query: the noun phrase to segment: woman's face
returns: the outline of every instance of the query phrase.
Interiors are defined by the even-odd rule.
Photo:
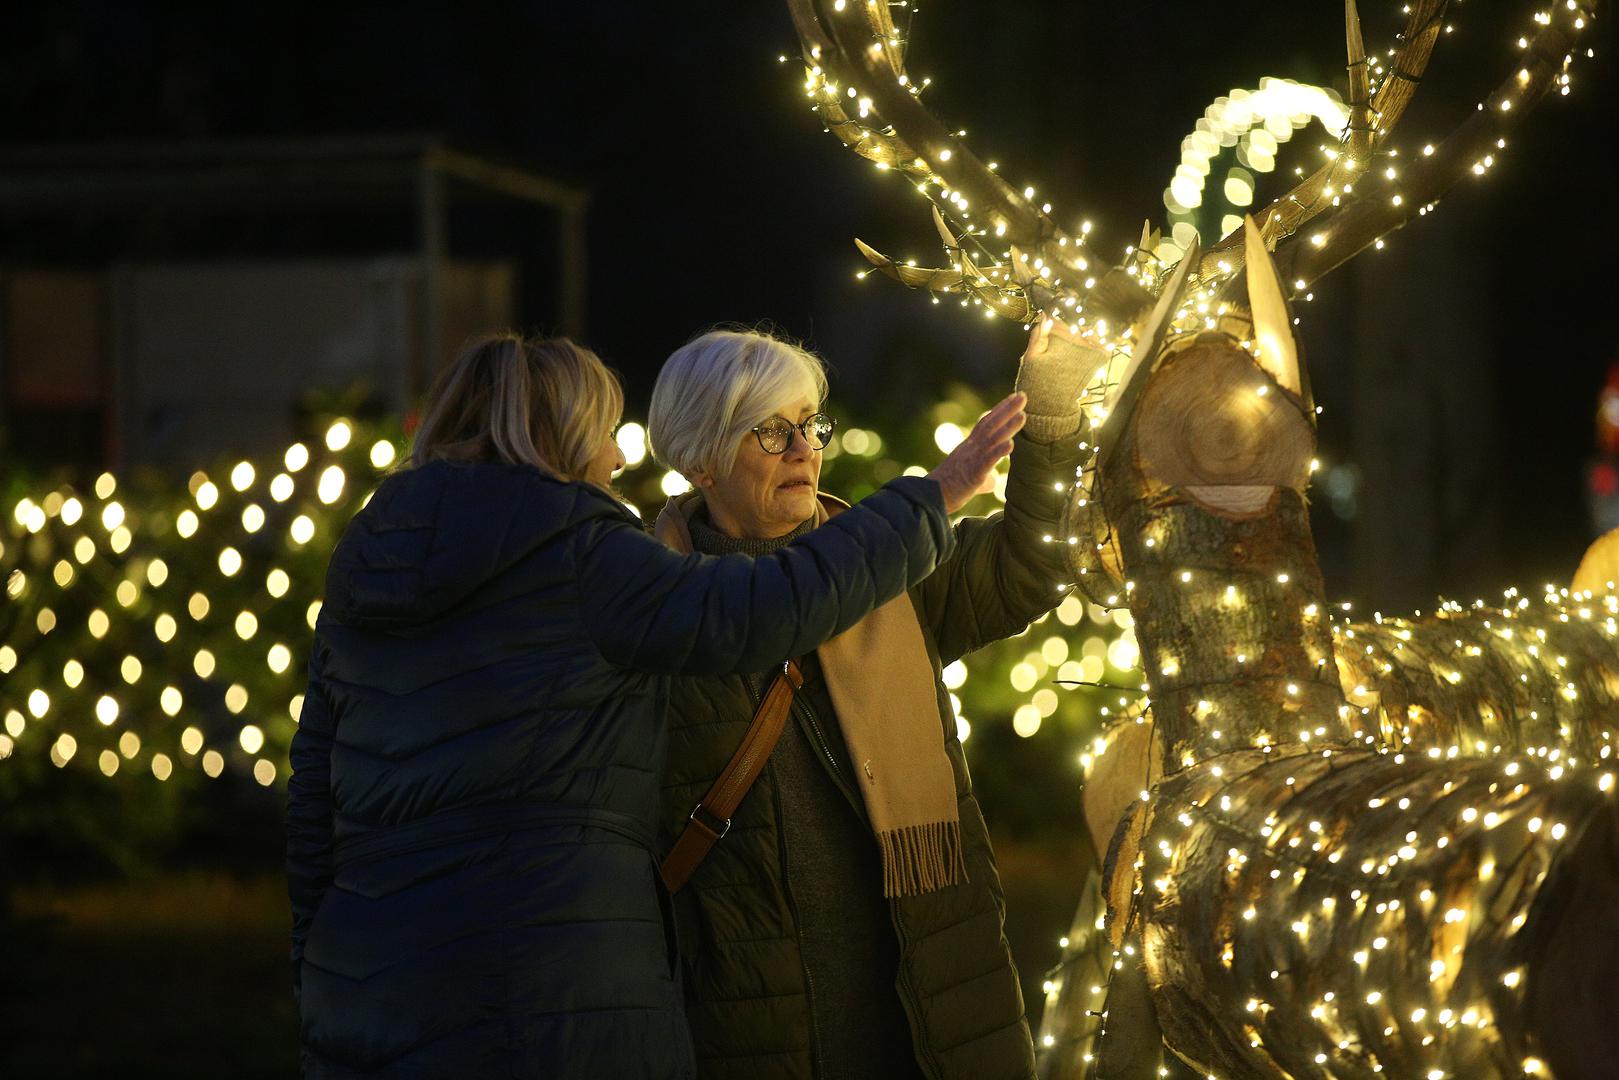
[[[583,479],[604,489],[610,488],[612,476],[626,465],[626,459],[610,431],[598,451],[587,464]]]
[[[718,530],[733,537],[753,539],[774,539],[792,531],[815,514],[822,451],[813,447],[797,429],[790,432],[787,448],[780,454],[768,454],[751,431],[744,434],[739,442],[730,474],[719,480],[702,473],[692,479],[703,489],[711,520]],[[786,419],[790,424],[799,424],[819,411],[819,403],[806,394],[783,403],[772,415]]]

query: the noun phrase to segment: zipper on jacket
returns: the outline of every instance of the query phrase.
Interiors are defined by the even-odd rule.
[[[888,903],[894,928],[900,947],[899,969],[897,973],[901,990],[901,1003],[911,1028],[913,1049],[918,1054],[918,1062],[930,1078],[939,1078],[944,1074],[941,1065],[924,1035],[926,1028],[920,1021],[915,1003],[918,997],[911,979],[905,953],[908,936],[905,929],[898,899],[890,899]]]
[[[802,691],[794,693],[789,713],[801,717],[810,729],[811,740],[824,759],[835,784],[863,819],[867,817],[859,791],[844,774],[835,756],[830,749],[830,743],[823,728],[802,696]],[[759,706],[769,684],[761,676],[745,676],[744,680],[756,711]],[[758,685],[753,681],[759,679]]]
[[[931,1047],[921,1035],[926,1029],[920,1021],[915,1004],[918,997],[910,977],[904,954],[907,937],[897,901],[891,899],[888,903],[900,953],[897,975],[901,991],[901,1003],[910,1027],[913,1050],[918,1056],[918,1063],[930,1078],[942,1077],[942,1068]],[[793,706],[807,723],[836,783],[863,819],[870,821],[858,790],[850,787],[829,747],[829,742],[812,709],[795,695]],[[819,1063],[820,1055],[814,1016],[812,979],[808,966],[802,964],[803,950],[801,934],[799,936],[800,955],[811,1005],[809,1012],[812,1041],[815,1051],[814,1065]],[[783,880],[796,930],[799,926],[798,910],[791,894],[791,882],[783,865]],[[779,818],[780,809],[778,800],[778,837],[784,836]]]
[[[811,971],[804,961],[805,951],[802,934],[802,923],[786,861],[785,844],[785,824],[782,818],[781,800],[777,797],[774,804],[780,878],[793,924],[795,939],[806,991],[805,1011],[809,1028],[810,1044],[808,1048],[812,1076],[818,1076],[824,1056],[820,1044],[819,1032],[815,1017],[815,996]],[[766,769],[774,773],[774,762],[767,762]],[[772,780],[773,789],[778,786],[773,775]]]
[[[805,1011],[808,1024],[810,1041],[808,1051],[812,1076],[818,1075],[824,1056],[821,1048],[819,1031],[815,1017],[815,996],[812,973],[804,962],[805,950],[802,934],[802,922],[786,860],[785,827],[780,799],[778,794],[774,799],[775,831],[778,847],[779,872],[783,892],[792,920],[796,945],[805,986]],[[768,685],[767,675],[744,675],[743,683],[755,710],[760,706]],[[779,782],[775,775],[775,762],[767,759],[765,769],[772,774],[772,791],[779,790]],[[819,747],[826,755],[835,775],[838,771],[836,763],[823,743]],[[797,707],[799,703],[795,692],[793,707]]]
[[[830,749],[829,740],[810,707],[795,695],[792,708],[804,719],[810,729],[813,740],[828,764],[828,768],[834,781],[845,796],[856,806],[857,812],[864,814],[857,788],[850,784]]]

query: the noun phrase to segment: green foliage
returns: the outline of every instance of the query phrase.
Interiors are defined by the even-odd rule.
[[[215,462],[183,483],[157,475],[102,476],[84,485],[9,474],[0,534],[0,838],[12,876],[32,867],[130,871],[184,839],[219,841],[219,815],[274,812],[301,701],[311,635],[332,544],[404,446],[398,424],[320,421],[310,438],[268,460]],[[1070,831],[1077,817],[1082,758],[1106,717],[1134,702],[1139,682],[1127,612],[1108,613],[1071,595],[1057,610],[1015,638],[993,644],[946,670],[981,796],[1000,828],[1032,836]],[[840,430],[825,455],[822,487],[853,502],[902,472],[930,467],[988,404],[976,391],[956,384],[931,406],[902,418],[873,416],[833,403]],[[646,460],[619,477],[619,489],[649,520],[664,501],[664,469]],[[966,512],[993,514],[999,497],[986,493]]]
[[[82,488],[66,482],[44,484],[13,499],[0,538],[0,579],[5,582],[0,621],[0,840],[27,865],[90,869],[109,865],[126,871],[164,850],[187,824],[187,809],[210,805],[198,788],[220,783],[273,788],[285,779],[287,750],[301,703],[310,637],[332,543],[396,454],[402,439],[340,422],[321,426],[321,438],[296,444],[277,460],[220,463],[180,484],[159,475],[101,476]]]

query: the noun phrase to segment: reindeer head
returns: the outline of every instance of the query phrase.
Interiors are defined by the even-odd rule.
[[[1121,443],[1133,442],[1137,467],[1151,485],[1175,491],[1213,513],[1236,516],[1263,513],[1281,488],[1304,493],[1314,450],[1314,415],[1286,300],[1258,230],[1250,218],[1246,223],[1247,304],[1212,298],[1209,290],[1189,287],[1187,269],[1198,261],[1195,248],[1166,283],[1151,311],[1131,331],[1133,354],[1101,408],[1105,419],[1099,437],[1101,470],[1112,470]]]
[[[903,39],[880,0],[787,0],[805,49],[806,90],[831,132],[880,168],[901,172],[930,200],[951,264],[934,270],[899,264],[862,244],[861,249],[880,272],[913,287],[966,295],[996,314],[1022,321],[1055,318],[1103,343],[1110,356],[1086,391],[1099,452],[1097,466],[1075,494],[1070,534],[1077,555],[1079,580],[1093,600],[1127,601],[1135,614],[1169,769],[1240,742],[1344,734],[1333,719],[1343,714],[1321,584],[1303,498],[1314,449],[1314,403],[1292,334],[1286,299],[1421,212],[1465,174],[1486,170],[1516,124],[1552,88],[1566,84],[1574,43],[1593,15],[1597,0],[1575,0],[1538,14],[1516,70],[1450,136],[1393,166],[1389,136],[1409,103],[1442,29],[1450,0],[1413,0],[1398,49],[1380,78],[1368,62],[1354,0],[1345,0],[1350,121],[1331,160],[1206,252],[1193,249],[1167,267],[1150,252],[1150,232],[1113,267],[1092,250],[1088,225],[1071,234],[1057,225],[1050,207],[1013,188],[925,109],[903,65]],[[1256,693],[1267,705],[1239,717],[1221,701],[1253,703]]]

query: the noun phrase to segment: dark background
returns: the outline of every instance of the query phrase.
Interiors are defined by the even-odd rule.
[[[864,423],[882,420],[883,404],[932,390],[943,370],[990,387],[1009,381],[1020,331],[939,308],[885,281],[854,282],[856,234],[897,257],[938,258],[923,202],[893,174],[880,175],[821,132],[799,89],[796,41],[783,6],[765,1],[535,3],[162,5],[77,2],[12,6],[0,18],[1,142],[26,143],[429,132],[590,190],[588,342],[625,373],[637,416],[657,365],[672,347],[714,321],[769,319],[825,351],[839,388],[884,391]],[[1619,115],[1608,25],[1598,22],[1568,98],[1548,98],[1486,179],[1464,182],[1439,210],[1326,280],[1301,329],[1322,403],[1323,458],[1348,463],[1388,442],[1368,426],[1394,402],[1403,426],[1435,429],[1410,476],[1394,460],[1360,478],[1394,508],[1369,526],[1391,535],[1404,507],[1434,507],[1435,521],[1417,522],[1419,568],[1355,544],[1353,521],[1319,520],[1323,555],[1334,590],[1374,605],[1421,605],[1430,597],[1566,578],[1590,532],[1581,490],[1597,391],[1619,342],[1606,308],[1618,284],[1614,188],[1606,166]],[[1342,87],[1342,10],[1335,2],[1098,3],[963,0],[922,6],[909,55],[912,74],[935,76],[928,101],[1016,184],[1033,183],[1064,220],[1095,219],[1102,252],[1122,252],[1146,217],[1162,222],[1161,192],[1178,161],[1178,142],[1214,96],[1274,74]],[[124,256],[300,254],[372,245],[387,216],[215,217],[201,213],[155,221],[62,220],[48,232],[0,229],[0,257],[49,266]],[[1532,5],[1461,5],[1395,141],[1409,150],[1453,126],[1511,66]],[[531,252],[519,313],[533,329],[553,327],[547,228],[537,215],[469,210],[451,222],[452,254]],[[1364,9],[1368,47],[1386,49],[1399,25],[1394,3]],[[1284,149],[1263,201],[1295,164],[1314,164],[1319,129]],[[1371,350],[1399,377],[1355,380],[1353,366]],[[1368,309],[1386,333],[1367,340]],[[1414,391],[1428,404],[1401,411]]]
[[[1010,386],[1022,332],[876,279],[856,283],[855,235],[888,253],[929,263],[940,255],[924,202],[893,174],[880,175],[822,132],[801,91],[796,41],[783,5],[769,1],[162,5],[65,1],[0,9],[0,173],[6,146],[427,132],[590,191],[588,342],[626,376],[630,417],[640,417],[657,367],[672,348],[714,322],[771,320],[826,355],[845,423],[889,432],[909,423],[954,379],[994,395]],[[1568,578],[1593,530],[1584,492],[1599,389],[1619,352],[1616,193],[1608,158],[1619,127],[1619,74],[1609,57],[1613,30],[1603,22],[1585,39],[1598,56],[1575,64],[1573,94],[1545,102],[1485,179],[1464,182],[1437,210],[1326,279],[1298,314],[1321,416],[1322,460],[1350,487],[1345,499],[1316,492],[1315,526],[1330,595],[1396,611]],[[1035,185],[1065,225],[1096,221],[1097,250],[1119,256],[1147,218],[1163,223],[1162,191],[1179,160],[1179,142],[1214,97],[1273,75],[1342,87],[1342,7],[1326,0],[1229,3],[934,0],[917,17],[909,67],[935,80],[926,100],[1014,183]],[[22,893],[18,906],[80,930],[22,938],[16,960],[0,962],[0,1017],[30,1025],[30,1055],[6,1075],[142,1075],[148,1061],[169,1061],[168,1075],[285,1075],[291,1017],[279,958],[286,918],[275,891],[275,818],[221,803],[206,860],[236,875]],[[0,264],[75,269],[113,260],[339,254],[412,244],[410,214],[187,212],[113,218],[87,212],[32,219],[0,204]],[[1534,5],[1461,5],[1395,142],[1410,149],[1446,132],[1512,67]],[[541,215],[473,207],[451,217],[452,255],[521,257],[519,315],[528,329],[555,330],[552,235]],[[1063,930],[1079,883],[1058,878],[1065,857],[1006,845],[1002,867],[1021,910],[1014,948]],[[1391,45],[1398,5],[1383,2],[1363,10],[1369,48]],[[1318,130],[1282,150],[1279,174],[1314,164]]]

